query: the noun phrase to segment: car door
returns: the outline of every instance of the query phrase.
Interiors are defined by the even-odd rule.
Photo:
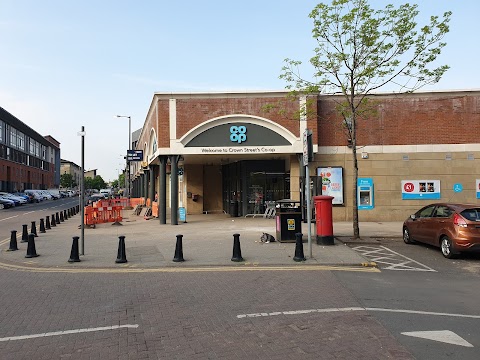
[[[443,229],[447,226],[451,216],[453,212],[448,206],[444,205],[438,205],[434,210],[431,218],[424,228],[425,233],[425,242],[439,247],[439,238],[441,233],[444,233]]]
[[[415,220],[414,218],[410,227],[410,234],[411,238],[417,241],[424,242],[428,242],[428,231],[427,229],[430,224],[432,218],[433,210],[435,209],[435,205],[429,205],[419,210],[415,215]]]

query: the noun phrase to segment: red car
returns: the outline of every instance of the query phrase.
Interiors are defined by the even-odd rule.
[[[417,241],[439,247],[444,257],[448,258],[452,258],[461,252],[468,251],[476,251],[480,250],[480,205],[468,204],[437,203],[428,205],[424,207],[408,218],[403,225],[403,239],[405,243],[411,244]]]

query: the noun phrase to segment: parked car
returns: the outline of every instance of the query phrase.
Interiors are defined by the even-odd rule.
[[[26,194],[33,197],[33,202],[37,202],[36,203],[40,202],[44,200],[43,196],[35,190],[32,190],[28,189],[30,190],[25,190],[25,194]]]
[[[24,198],[27,202],[27,203],[31,203],[33,198],[28,195],[24,193],[20,192],[16,192],[11,194],[13,194],[13,195]]]
[[[99,200],[101,200],[105,199],[105,198],[103,194],[96,193],[98,194],[93,194],[88,197],[87,201],[87,205],[91,205],[95,202]]]
[[[469,251],[476,251],[480,250],[480,206],[473,204],[436,203],[425,206],[405,220],[403,227],[403,239],[405,243],[411,244],[417,241],[439,247],[444,257],[448,258],[452,258],[462,252]]]
[[[48,189],[47,191],[52,197],[52,198],[56,200],[56,199],[60,199],[62,197],[59,190],[57,189]]]
[[[3,198],[1,195],[0,197],[0,209],[6,208],[10,208],[15,206],[14,202],[13,201],[6,198]]]
[[[19,197],[14,195],[10,193],[2,192],[0,192],[0,196],[6,198],[15,202],[15,206],[26,204],[28,202],[23,197]]]

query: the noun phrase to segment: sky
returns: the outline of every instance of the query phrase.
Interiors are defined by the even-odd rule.
[[[125,166],[124,156],[128,147],[128,120],[114,115],[131,116],[132,132],[142,127],[155,92],[208,92],[231,91],[283,90],[287,84],[279,78],[284,58],[290,58],[305,61],[301,71],[309,72],[308,59],[312,56],[315,43],[311,36],[312,22],[308,15],[319,1],[307,0],[248,0],[236,1],[214,0],[140,0],[81,0],[0,0],[0,106],[43,135],[50,135],[60,142],[61,158],[81,165],[81,138],[77,133],[85,126],[85,170],[94,169],[107,181],[116,179]],[[441,64],[447,64],[451,67],[440,82],[422,90],[480,89],[478,22],[480,0],[449,1],[433,0],[419,0],[420,23],[432,15],[441,15],[450,9],[453,13],[449,32],[444,40],[448,42],[439,59]],[[407,1],[371,0],[374,8],[390,3],[398,5]]]

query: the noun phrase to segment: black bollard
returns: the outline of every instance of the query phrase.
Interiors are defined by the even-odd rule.
[[[36,229],[36,223],[37,222],[33,221],[31,223],[31,229],[30,233],[34,235],[36,237],[38,237]]]
[[[302,240],[303,234],[301,233],[296,233],[295,236],[296,238],[295,255],[293,259],[294,261],[298,262],[302,261],[306,261],[306,259],[304,255],[303,245],[303,241]]]
[[[45,228],[46,230],[50,230],[51,229],[50,222],[50,218],[47,214],[45,222]]]
[[[175,262],[181,262],[185,261],[183,257],[183,250],[182,241],[183,235],[176,235],[177,240],[176,241],[176,245],[175,252],[173,260]]]
[[[46,232],[45,227],[44,220],[42,217],[40,220],[39,231],[40,233],[44,233]]]
[[[14,251],[18,250],[17,243],[16,235],[17,231],[16,230],[12,230],[11,232],[11,236],[9,249],[6,250],[9,251]]]
[[[76,205],[76,213],[79,213],[80,211],[80,205]]]
[[[51,219],[51,225],[52,227],[56,227],[56,225],[55,214],[52,214]]]
[[[73,207],[71,208],[72,216],[76,215],[75,208],[76,207]]]
[[[63,212],[64,214],[64,220],[68,220],[68,216],[66,208]]]
[[[36,252],[35,243],[34,237],[35,238],[34,234],[29,234],[28,237],[27,253],[25,257],[26,258],[38,257],[39,256]]]
[[[22,233],[22,237],[21,242],[28,242],[28,225],[24,224],[23,226],[22,224],[23,229]]]
[[[55,214],[55,220],[56,224],[60,224],[60,219],[59,214],[57,211]]]
[[[65,220],[63,215],[63,211],[60,211],[59,214],[59,218],[60,222],[64,222]]]
[[[78,242],[79,238],[78,236],[74,236],[73,239],[71,250],[70,258],[69,258],[68,262],[79,262],[81,261],[79,257],[79,246]]]
[[[72,213],[71,208],[67,209],[67,214],[69,218],[71,218],[73,214]]]
[[[125,236],[119,236],[119,242],[118,249],[117,258],[115,262],[118,263],[126,263],[127,261],[126,257],[125,244]]]
[[[239,236],[240,238],[240,234],[233,234],[234,240],[233,251],[233,255],[231,259],[231,261],[238,262],[244,261],[244,260],[241,254],[240,241]]]

